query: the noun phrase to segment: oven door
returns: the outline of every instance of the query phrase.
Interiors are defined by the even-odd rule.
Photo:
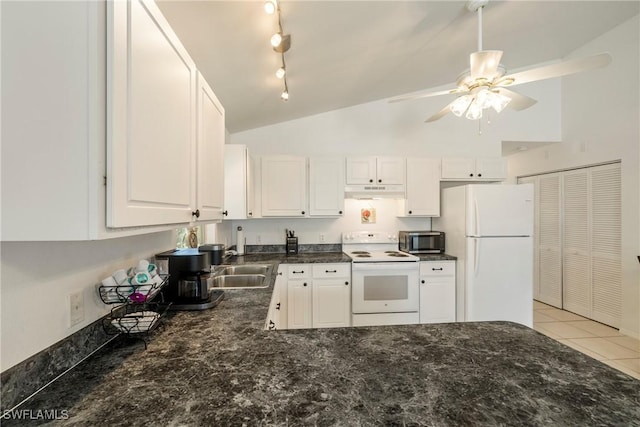
[[[417,312],[419,307],[419,269],[418,262],[381,262],[377,263],[352,263],[352,313],[358,313]]]

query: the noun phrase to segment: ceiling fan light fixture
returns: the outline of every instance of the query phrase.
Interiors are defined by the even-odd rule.
[[[280,67],[276,72],[275,74],[278,79],[282,79],[285,76],[286,72],[285,68],[284,67]]]
[[[469,106],[473,99],[472,95],[464,95],[459,97],[450,104],[450,111],[455,115],[459,117],[467,110]]]
[[[475,99],[470,103],[470,104],[466,112],[466,113],[465,117],[470,120],[477,120],[481,118],[482,116],[482,109]]]
[[[476,94],[476,102],[481,109],[486,109],[492,106],[493,102],[493,92],[491,92],[485,88],[481,88]]]
[[[491,92],[492,93],[492,97],[491,106],[497,113],[499,113],[511,102],[511,98],[508,97],[499,93]]]
[[[284,101],[288,101],[289,99],[289,97],[288,90],[286,90],[281,93],[281,99]]]

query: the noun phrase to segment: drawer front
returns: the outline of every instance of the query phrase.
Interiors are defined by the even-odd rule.
[[[289,279],[304,278],[311,278],[311,266],[308,264],[293,264],[287,266],[287,276]]]
[[[429,261],[427,262],[420,262],[420,276],[455,276],[455,261]]]
[[[333,278],[331,277],[349,278],[351,273],[351,263],[340,263],[338,264],[313,264],[312,269],[313,278]]]

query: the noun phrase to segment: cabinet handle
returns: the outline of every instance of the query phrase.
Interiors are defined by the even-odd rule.
[[[407,212],[410,214],[412,214],[412,211],[410,210]]]
[[[480,173],[479,172],[478,177],[481,177],[483,175]]]
[[[325,270],[325,273],[337,273],[337,270]]]
[[[470,173],[469,176],[472,177],[475,175],[472,173]]]
[[[373,183],[373,179],[369,179],[369,182],[372,183]]]
[[[342,214],[343,214],[343,211],[341,210],[337,213]]]
[[[378,183],[382,183],[382,180],[380,179],[378,179]]]
[[[300,271],[292,271],[293,274],[304,274],[304,270]]]
[[[276,310],[280,310],[281,304],[282,303],[277,303],[276,306]]]
[[[303,282],[303,286],[306,287],[307,285],[306,281],[304,284]]]
[[[221,213],[225,216],[228,216],[228,211],[226,210]]]
[[[424,284],[425,284],[425,280],[421,280],[421,283]]]
[[[192,212],[192,216],[196,216],[194,217],[198,218],[200,217],[200,213],[199,209],[196,209],[196,211]]]
[[[432,271],[441,271],[444,269],[442,268],[432,268]]]
[[[271,330],[275,329],[275,323],[271,320],[270,319],[268,329]]]
[[[301,214],[304,215],[305,213],[305,211],[301,211]]]
[[[282,276],[282,272],[278,272],[277,274],[281,276]]]
[[[349,283],[348,281],[347,281],[345,281],[345,285],[347,285],[348,287]]]
[[[252,216],[252,212],[250,210],[248,213],[248,216]]]

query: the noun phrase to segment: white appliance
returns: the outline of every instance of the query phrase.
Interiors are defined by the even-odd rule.
[[[531,327],[533,323],[533,184],[511,185],[487,184],[476,184],[443,189],[441,195],[441,218],[433,218],[433,227],[445,232],[447,253],[457,257],[456,321],[489,321],[502,320],[516,322]]]
[[[342,237],[343,252],[352,258],[352,326],[358,326],[419,323],[419,257],[398,251],[398,233],[360,231],[344,233]]]

